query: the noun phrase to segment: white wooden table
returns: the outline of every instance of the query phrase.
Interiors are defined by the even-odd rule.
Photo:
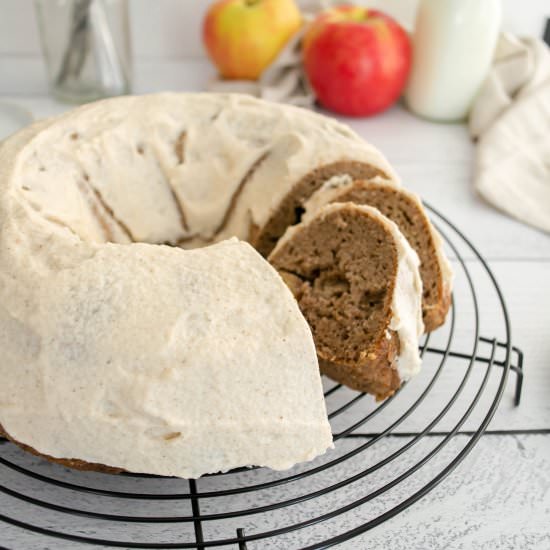
[[[484,436],[474,450],[451,476],[414,506],[370,532],[340,546],[344,548],[433,549],[550,549],[550,236],[525,226],[499,213],[476,196],[472,184],[472,162],[474,150],[463,125],[436,125],[414,117],[399,106],[376,118],[346,121],[360,134],[384,152],[407,186],[453,221],[472,241],[489,263],[503,291],[511,317],[513,343],[525,353],[525,379],[521,407],[513,407],[513,375],[489,430],[497,433]],[[40,59],[2,57],[0,61],[0,100],[8,100],[26,108],[38,119],[67,109],[48,97]],[[212,71],[205,62],[191,61],[142,61],[136,66],[135,93],[145,93],[163,90],[194,91],[203,89]],[[14,527],[0,525],[0,545],[11,549],[74,548],[73,544],[29,535]],[[334,524],[318,525],[316,536],[327,537],[346,526]],[[17,512],[19,504],[0,496],[0,511]],[[445,397],[435,393],[425,415],[441,406]],[[484,311],[486,329],[491,330],[493,310]],[[474,254],[466,254],[467,263],[477,270]],[[93,534],[93,527],[82,526],[82,533]],[[416,425],[403,425],[403,431],[418,429]],[[272,544],[253,548],[286,548]]]

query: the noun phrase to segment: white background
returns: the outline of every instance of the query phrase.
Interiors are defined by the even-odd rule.
[[[132,25],[134,51],[137,58],[146,57],[150,58],[165,57],[175,58],[204,56],[200,38],[202,15],[212,0],[129,0]],[[0,55],[5,54],[28,56],[39,55],[40,47],[32,0],[0,0]],[[503,0],[504,28],[520,34],[542,35],[544,16],[550,17],[550,0]],[[412,28],[417,0],[363,0],[356,3],[381,8],[394,15],[407,27]],[[302,4],[308,3],[302,0]]]

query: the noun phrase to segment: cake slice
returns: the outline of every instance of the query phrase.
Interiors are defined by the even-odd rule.
[[[397,225],[420,259],[420,274],[423,285],[423,296],[422,300],[423,320],[426,332],[430,332],[443,324],[450,306],[453,275],[452,269],[443,249],[442,239],[429,220],[419,199],[415,194],[380,179],[368,181],[354,181],[348,176],[331,179],[309,199],[305,206],[306,211],[311,215],[323,205],[335,202],[352,202],[356,204],[373,206]]]
[[[418,339],[423,330],[421,311],[422,285],[418,269],[419,259],[398,229],[396,225],[373,208],[348,202],[325,205],[313,214],[307,215],[301,223],[288,229],[270,255],[269,260],[292,290],[304,315],[311,326],[322,373],[356,390],[373,393],[379,400],[389,396],[406,380],[418,372],[420,365]]]

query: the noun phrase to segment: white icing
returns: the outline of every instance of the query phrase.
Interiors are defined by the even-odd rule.
[[[419,271],[420,260],[401,232],[396,224],[383,215],[375,208],[364,205],[355,205],[359,208],[377,218],[392,234],[398,253],[398,266],[395,287],[392,299],[392,316],[388,327],[399,335],[400,349],[396,364],[400,379],[404,381],[408,380],[419,372],[421,367],[421,360],[418,347],[419,339],[425,330],[422,319],[422,283]],[[333,205],[323,207],[325,211]]]
[[[155,243],[174,243],[186,239],[185,247],[193,248],[211,240],[220,241],[232,236],[247,240],[251,222],[261,227],[284,197],[301,178],[320,166],[343,160],[362,161],[380,169],[397,183],[397,178],[384,157],[345,126],[333,120],[299,108],[268,103],[247,96],[207,94],[158,94],[150,96],[117,98],[88,105],[47,122],[18,155],[25,174],[15,174],[26,200],[47,216],[68,226],[85,240],[121,242],[117,239],[107,238],[93,217],[80,189],[83,183],[99,194],[137,241]],[[178,158],[177,143],[184,132],[183,159]],[[238,199],[232,206],[232,196],[239,191]],[[180,209],[186,221],[182,225]],[[238,189],[246,177],[246,185]]]
[[[425,330],[422,319],[422,283],[419,272],[420,261],[416,253],[394,223],[380,214],[376,209],[370,209],[376,211],[380,217],[385,219],[391,228],[398,251],[398,268],[394,293],[392,300],[392,317],[388,328],[397,332],[400,343],[400,350],[397,360],[397,370],[402,381],[408,380],[420,371],[421,363],[418,346],[419,339]]]
[[[310,219],[315,216],[317,212],[321,207],[334,201],[335,198],[343,192],[347,190],[353,185],[353,178],[347,174],[334,176],[323,183],[319,189],[309,197],[307,201],[304,204],[304,209],[305,211],[301,219],[306,222]]]
[[[2,361],[0,371],[3,382],[0,422],[12,437],[54,457],[71,457],[141,472],[189,477],[250,464],[283,469],[322,453],[332,445],[311,334],[290,293],[271,267],[248,245],[235,239],[195,251],[143,244],[124,246],[109,244],[95,248],[93,256],[71,268],[49,273],[47,280],[36,278],[36,311],[29,319],[17,319],[8,308],[0,307]]]

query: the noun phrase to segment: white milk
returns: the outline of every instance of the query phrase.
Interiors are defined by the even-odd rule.
[[[501,7],[500,0],[421,0],[418,10],[416,27],[413,39],[414,51],[413,65],[406,95],[406,100],[410,109],[417,114],[431,119],[447,121],[458,120],[465,118],[477,93],[487,74],[491,63],[501,23]]]

